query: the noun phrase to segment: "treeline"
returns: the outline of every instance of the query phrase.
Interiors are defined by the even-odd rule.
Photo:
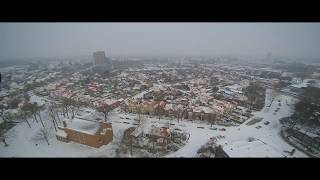
[[[16,65],[26,65],[30,63],[31,62],[20,60],[1,60],[0,63],[0,68],[3,68]]]
[[[287,63],[279,64],[275,65],[275,68],[282,69],[289,72],[295,73],[296,75],[297,76],[303,79],[310,78],[308,77],[316,71],[316,67],[312,65],[307,65],[303,63],[295,62],[291,63]]]
[[[301,98],[299,102],[295,104],[295,112],[292,116],[292,117],[297,123],[304,124],[311,126],[320,126],[320,88],[312,87],[308,87],[303,90],[303,92]]]
[[[248,97],[248,104],[250,109],[255,109],[259,110],[263,108],[265,100],[265,96],[266,88],[259,83],[255,82],[254,83],[250,83],[250,85],[246,88],[244,90],[245,95]]]

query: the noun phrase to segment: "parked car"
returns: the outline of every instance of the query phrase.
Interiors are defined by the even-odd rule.
[[[225,128],[221,128],[218,130],[222,131],[226,131],[226,129]]]
[[[266,125],[271,124],[269,123],[271,122],[267,121],[263,123]]]
[[[256,129],[258,129],[263,128],[261,126],[257,126]]]
[[[217,130],[217,128],[213,127],[208,129],[212,130]]]

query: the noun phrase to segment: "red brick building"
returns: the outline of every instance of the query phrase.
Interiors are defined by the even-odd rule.
[[[109,143],[113,141],[113,135],[112,124],[107,122],[103,122],[93,121],[76,118],[70,120],[68,119],[64,120],[63,122],[64,126],[62,127],[57,127],[59,128],[56,134],[56,138],[61,141],[65,142],[69,142],[71,141],[87,145],[89,146],[98,148]]]

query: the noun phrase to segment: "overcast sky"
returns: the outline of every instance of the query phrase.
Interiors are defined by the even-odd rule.
[[[0,60],[8,58],[65,56],[91,55],[93,51],[104,50],[111,56],[122,55],[213,55],[232,54],[255,55],[264,55],[271,51],[274,55],[291,56],[300,56],[320,57],[320,23],[0,23]]]

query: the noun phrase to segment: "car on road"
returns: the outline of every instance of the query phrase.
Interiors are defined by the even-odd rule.
[[[226,129],[225,128],[221,128],[218,130],[222,131],[226,131]]]
[[[262,128],[260,125],[255,128],[258,129]]]

